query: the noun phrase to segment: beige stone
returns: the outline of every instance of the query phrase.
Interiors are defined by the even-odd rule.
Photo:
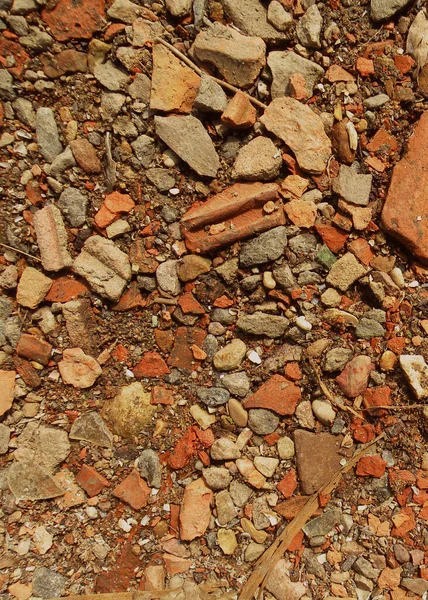
[[[19,281],[17,289],[17,302],[22,306],[34,309],[41,303],[52,285],[52,280],[36,269],[27,266],[24,270]]]

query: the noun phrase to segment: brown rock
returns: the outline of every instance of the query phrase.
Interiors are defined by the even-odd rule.
[[[251,103],[247,96],[241,92],[237,92],[227,106],[221,117],[222,122],[230,127],[238,129],[245,129],[253,126],[256,120],[256,110]]]
[[[260,119],[267,129],[285,142],[295,154],[298,163],[301,168],[312,173],[322,173],[325,169],[331,154],[331,143],[325,132],[323,124],[319,116],[312,111],[307,105],[302,104],[293,98],[281,97],[272,101]]]
[[[194,255],[190,254],[183,257],[183,258],[178,268],[178,276],[181,282],[187,282],[192,281],[198,277],[202,274],[209,272],[211,268],[211,260],[205,258],[198,255]]]
[[[285,205],[284,209],[291,222],[295,225],[302,228],[311,228],[315,223],[317,212],[317,206],[311,201],[307,201],[299,199],[293,199]]]
[[[96,153],[94,146],[85,138],[81,138],[70,142],[70,146],[74,157],[79,166],[88,173],[100,173],[102,169],[101,163]]]
[[[304,494],[312,494],[325,485],[340,468],[340,462],[341,456],[339,453],[343,436],[335,436],[325,433],[316,434],[302,430],[297,430],[294,434],[294,439],[296,450],[296,455],[297,467],[302,490]]]
[[[83,72],[87,72],[87,57],[86,53],[81,52],[71,49],[67,49],[54,56],[42,55],[41,60],[43,66],[43,70],[47,77],[52,78],[57,78],[67,73]]]
[[[33,223],[35,230],[43,267],[48,271],[57,271],[72,264],[72,259],[67,249],[68,238],[60,210],[56,207],[52,205],[48,205],[35,213]]]
[[[0,387],[1,391],[0,398],[0,416],[6,413],[11,407],[13,402],[14,396],[15,381],[16,371],[10,371],[0,370]]]
[[[23,270],[17,289],[17,302],[22,306],[34,309],[42,302],[49,290],[52,284],[52,280],[36,269],[28,267]]]
[[[335,380],[344,393],[350,398],[355,398],[366,390],[370,373],[375,367],[368,356],[361,355],[353,358],[345,367],[341,373]]]
[[[151,83],[150,109],[154,110],[169,111],[174,111],[182,113],[190,113],[200,85],[200,77],[191,69],[185,65],[166,48],[160,44],[153,45],[153,71]]]
[[[243,401],[243,405],[246,409],[255,408],[260,408],[272,410],[281,415],[290,415],[294,414],[298,402],[301,397],[301,392],[299,387],[279,374],[275,374],[266,382],[251,396]]]
[[[150,489],[145,482],[139,475],[137,471],[134,468],[129,475],[113,490],[113,495],[131,506],[135,510],[139,510],[147,505]]]
[[[180,514],[180,539],[190,541],[203,535],[207,529],[211,516],[211,505],[213,501],[213,493],[205,484],[201,477],[188,485],[185,489]]]
[[[387,232],[400,241],[418,258],[424,262],[428,262],[428,221],[425,216],[428,212],[428,199],[425,190],[428,185],[428,110],[421,117],[409,141],[407,153],[394,168],[391,183],[381,216],[381,224]]]
[[[70,384],[74,387],[79,389],[91,387],[102,373],[102,369],[96,360],[92,357],[87,355],[80,348],[64,349],[63,356],[63,360],[59,362],[58,367],[64,383]]]
[[[22,334],[17,345],[16,351],[19,356],[35,361],[44,365],[48,364],[52,348],[50,344],[32,335],[26,334]]]
[[[349,141],[349,137],[348,132],[346,128],[346,124],[347,120],[344,120],[336,123],[335,124],[332,129],[332,143],[333,149],[338,156],[341,162],[346,164],[351,165],[355,159],[356,154],[356,150],[351,150]]]
[[[97,356],[97,322],[93,311],[89,299],[85,298],[67,302],[62,305],[62,311],[65,321],[67,330],[70,340],[72,346],[79,347],[87,354]]]
[[[331,65],[326,73],[327,80],[332,83],[341,81],[346,82],[351,82],[355,80],[354,76],[338,65]]]
[[[181,227],[186,243],[187,248],[192,251],[204,253],[260,233],[277,226],[285,224],[285,220],[282,205],[277,204],[277,209],[268,215],[263,209],[264,205],[268,202],[277,200],[279,187],[275,183],[263,184],[259,182],[247,184],[235,184],[203,203],[195,203],[182,218]],[[215,233],[206,232],[206,225],[217,224],[221,225]]]

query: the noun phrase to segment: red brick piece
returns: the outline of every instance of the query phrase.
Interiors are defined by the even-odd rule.
[[[382,477],[384,475],[386,467],[386,462],[379,456],[363,456],[358,462],[356,469],[356,474],[360,476],[372,476],[378,478]]]
[[[197,327],[190,328],[184,327],[179,327],[176,332],[173,348],[169,357],[168,362],[169,366],[177,367],[192,370],[198,367],[201,361],[195,359],[191,347],[195,344],[201,348],[206,335],[206,331]]]
[[[50,344],[31,335],[27,334],[21,334],[16,351],[19,356],[35,361],[44,365],[47,365],[49,361],[52,348]]]
[[[278,201],[279,186],[273,183],[264,184],[257,182],[246,184],[235,184],[203,203],[196,203],[186,212],[181,221],[181,226],[187,248],[194,252],[204,253],[233,243],[237,241],[263,232],[277,226],[285,224],[285,218],[281,202],[276,202],[276,210],[269,214],[264,212],[263,207],[268,201]],[[213,234],[206,230],[206,226],[216,224],[220,225]]]
[[[46,9],[42,11],[42,19],[50,28],[52,35],[59,41],[66,41],[74,39],[90,39],[95,32],[101,29],[104,25],[105,11],[104,13],[105,4],[104,0],[60,0],[54,4],[52,10]]]
[[[222,122],[230,127],[240,129],[248,128],[253,126],[256,120],[257,114],[255,109],[246,95],[242,92],[237,92],[226,108],[221,117]]]
[[[425,216],[428,212],[428,198],[425,192],[428,185],[428,110],[422,115],[409,141],[407,153],[394,168],[391,182],[381,217],[382,226],[388,233],[401,242],[418,258],[424,263],[428,263],[428,222]]]
[[[76,476],[76,481],[90,497],[96,496],[106,487],[110,486],[109,482],[104,476],[99,473],[92,467],[88,465],[83,464],[81,469]]]
[[[154,386],[151,391],[151,404],[172,405],[174,401],[174,397],[171,391],[163,386]]]
[[[0,416],[6,413],[11,407],[13,403],[14,395],[15,381],[16,371],[8,371],[0,370],[0,387],[1,391],[0,398]]]
[[[291,497],[297,487],[297,478],[295,469],[290,469],[283,478],[277,485],[276,487],[281,493],[287,499]]]
[[[272,410],[281,415],[290,415],[294,414],[297,404],[301,397],[301,390],[295,384],[279,374],[275,374],[266,382],[251,396],[243,401],[244,407],[248,409],[253,408],[262,408]]]
[[[150,489],[145,482],[139,475],[135,468],[113,491],[113,495],[131,506],[135,510],[139,510],[147,505],[148,497],[150,493]]]
[[[133,371],[134,375],[137,379],[144,377],[161,377],[161,376],[169,373],[170,371],[164,360],[158,352],[146,352],[143,357],[138,364],[134,367]]]
[[[348,234],[341,231],[337,228],[331,225],[324,225],[320,224],[315,226],[315,229],[322,239],[323,243],[334,253],[339,252],[344,246],[348,238]]]

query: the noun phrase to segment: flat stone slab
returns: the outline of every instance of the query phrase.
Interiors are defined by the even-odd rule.
[[[426,191],[428,184],[428,112],[424,112],[409,140],[407,153],[394,168],[391,183],[383,209],[381,217],[381,224],[387,232],[402,243],[419,259],[425,263],[428,263],[428,198]]]
[[[339,453],[343,436],[336,436],[326,433],[321,433],[317,434],[302,430],[297,430],[294,434],[294,438],[298,473],[303,493],[309,495],[314,493],[327,483],[336,472],[341,468],[340,461],[342,457]]]

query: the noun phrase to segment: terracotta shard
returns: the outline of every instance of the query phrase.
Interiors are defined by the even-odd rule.
[[[187,247],[190,251],[203,253],[229,245],[237,241],[268,230],[286,223],[282,204],[278,199],[279,186],[273,183],[263,184],[258,182],[246,184],[235,184],[201,204],[196,204],[182,217],[181,226]],[[263,208],[265,204],[271,201],[275,202],[275,210],[270,213],[265,212]],[[212,226],[209,230],[207,226]]]
[[[244,400],[243,404],[247,409],[252,408],[263,408],[272,410],[281,415],[290,415],[294,414],[297,404],[301,397],[301,392],[299,387],[279,374],[275,374],[266,382],[251,396]]]

